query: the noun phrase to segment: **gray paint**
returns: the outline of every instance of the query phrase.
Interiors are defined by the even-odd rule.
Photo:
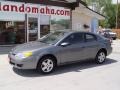
[[[9,54],[9,58],[11,58],[11,61],[17,64],[23,64],[23,67],[19,67],[13,66],[20,69],[35,69],[37,65],[37,64],[41,57],[45,55],[50,54],[55,56],[57,60],[57,65],[65,64],[68,63],[75,62],[88,59],[94,59],[97,54],[99,50],[103,48],[106,49],[107,53],[108,56],[112,51],[112,48],[110,42],[106,39],[96,34],[95,34],[88,32],[81,32],[69,31],[71,32],[66,32],[69,34],[65,34],[65,36],[60,39],[56,44],[52,45],[47,44],[38,42],[37,41],[33,42],[26,43],[18,46],[13,49],[12,50]],[[81,33],[83,34],[88,33],[96,36],[97,38],[97,40],[92,42],[86,42],[74,44],[69,45],[65,47],[61,46],[60,45],[60,44],[64,38],[68,37],[68,36],[73,33]],[[23,59],[18,58],[13,55],[14,52],[16,54],[20,52],[24,52],[26,51],[32,51],[33,53],[33,55],[31,57]]]

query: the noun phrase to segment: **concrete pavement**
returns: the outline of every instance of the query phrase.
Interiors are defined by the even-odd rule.
[[[39,74],[34,70],[19,70],[12,68],[13,67],[9,65],[7,57],[7,54],[1,54],[0,57],[0,90],[120,90],[120,44],[120,40],[116,40],[118,41],[114,41],[113,44],[114,49],[112,54],[111,55],[107,57],[107,61],[104,64],[100,65],[96,64],[92,62],[83,62],[75,64],[64,66],[59,67],[56,71],[51,74],[47,75],[43,75]]]

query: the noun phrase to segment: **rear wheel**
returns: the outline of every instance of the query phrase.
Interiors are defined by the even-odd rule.
[[[47,56],[47,57],[42,58],[39,62],[37,66],[37,71],[42,73],[45,74],[51,73],[55,68],[56,64],[54,58],[50,57]]]
[[[95,59],[96,63],[101,64],[104,62],[105,62],[106,58],[106,55],[104,51],[99,51],[98,54],[97,54]]]

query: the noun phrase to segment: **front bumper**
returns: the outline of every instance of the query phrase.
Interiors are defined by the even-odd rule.
[[[13,55],[9,54],[8,56],[9,60],[9,63],[14,67],[20,69],[36,69],[37,63],[38,61],[36,57],[32,56],[28,58],[23,59],[19,59],[17,58]]]

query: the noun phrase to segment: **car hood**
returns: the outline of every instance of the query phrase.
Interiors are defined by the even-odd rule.
[[[38,49],[44,48],[49,46],[51,45],[43,43],[35,41],[33,42],[26,43],[16,46],[16,47],[12,49],[12,52],[16,53],[20,52],[29,51],[40,50]]]

